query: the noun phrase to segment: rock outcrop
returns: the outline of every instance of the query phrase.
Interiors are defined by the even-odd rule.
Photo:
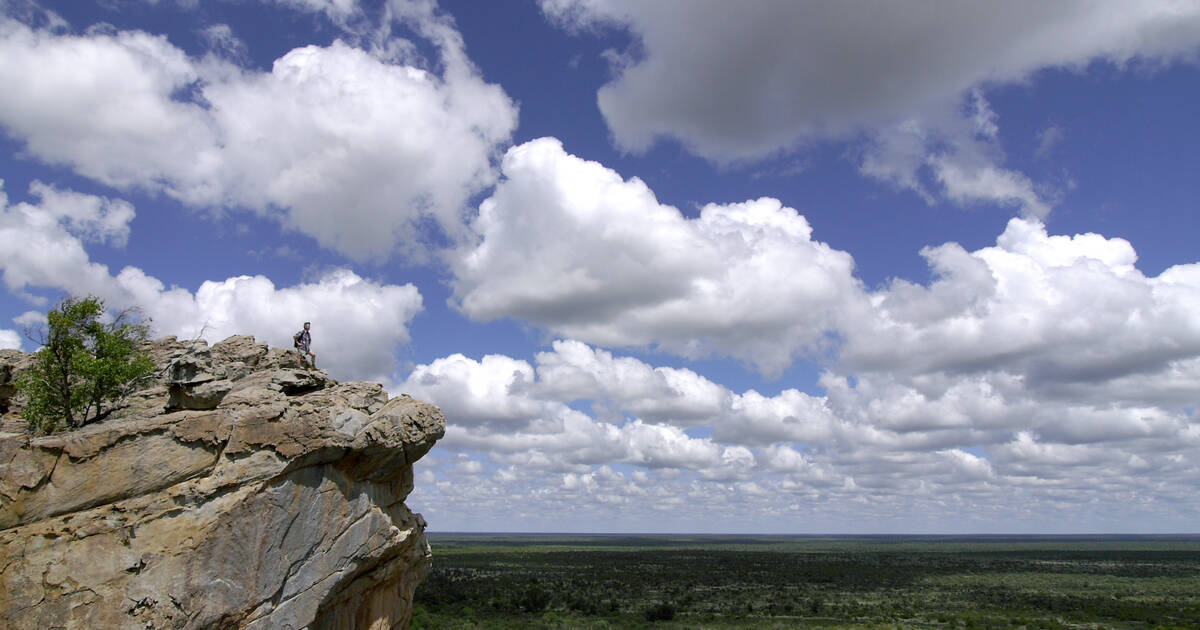
[[[383,629],[407,626],[414,589],[429,570],[430,555],[422,518],[403,504],[413,485],[412,466],[445,432],[439,409],[405,396],[390,399],[379,384],[335,382],[324,372],[305,368],[296,354],[257,343],[250,337],[233,337],[214,345],[158,340],[149,349],[164,371],[160,380],[108,419],[61,435],[29,438],[18,419],[19,403],[6,386],[28,356],[7,351],[0,359],[0,413],[6,412],[0,434],[0,628],[112,628]]]

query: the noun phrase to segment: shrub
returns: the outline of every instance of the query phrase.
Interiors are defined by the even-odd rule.
[[[601,614],[601,607],[600,602],[586,595],[576,595],[567,604],[568,609],[585,615],[596,616]]]
[[[103,301],[93,296],[83,298],[67,297],[48,313],[46,329],[37,335],[27,332],[31,339],[42,344],[32,364],[18,380],[17,387],[27,400],[23,415],[33,432],[50,433],[64,427],[77,427],[106,416],[149,379],[155,370],[154,364],[137,346],[147,338],[148,325],[124,321],[136,311],[124,310],[110,323],[99,321],[105,312]]]
[[[645,611],[645,619],[650,622],[661,621],[669,621],[674,619],[676,612],[675,606],[668,602],[662,602],[651,607]]]
[[[517,602],[517,606],[525,612],[540,612],[546,610],[550,605],[552,598],[552,594],[539,586],[535,585],[527,589]]]

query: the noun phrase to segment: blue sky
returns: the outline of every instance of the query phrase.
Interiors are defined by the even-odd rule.
[[[1200,88],[1200,2],[865,3],[570,0],[475,2],[316,0],[110,0],[94,3],[3,0],[0,27],[0,347],[36,348],[20,334],[66,293],[101,295],[112,308],[141,306],[158,334],[215,340],[246,333],[279,347],[308,319],[320,365],[340,380],[373,380],[443,407],[448,435],[417,467],[417,488],[408,501],[436,530],[852,533],[1195,532],[1200,512],[1193,492],[1200,480],[1200,281],[1195,104]]]

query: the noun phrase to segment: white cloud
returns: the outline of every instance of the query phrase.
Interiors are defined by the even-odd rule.
[[[333,21],[342,22],[361,11],[356,0],[275,0],[275,3],[295,9],[324,14]]]
[[[542,0],[543,10],[555,20],[574,28],[599,24],[626,27],[638,42],[631,52],[620,55],[615,79],[599,91],[598,103],[620,147],[641,151],[660,137],[677,138],[698,154],[717,159],[760,157],[812,138],[839,136],[923,114],[930,108],[955,103],[975,86],[1021,80],[1045,67],[1081,67],[1098,58],[1121,65],[1135,59],[1160,60],[1191,53],[1200,40],[1200,6],[1167,0],[1140,2],[1022,2],[1019,7],[984,0],[938,4],[885,3],[867,8],[860,4],[799,2],[758,3],[750,7],[718,0],[649,3],[632,0]]]
[[[173,93],[187,88],[199,80],[198,70],[185,54],[163,38],[139,32],[69,36],[31,29],[13,20],[0,20],[0,80],[8,87],[0,96],[0,122],[16,137],[25,140],[29,151],[47,162],[70,165],[87,177],[122,188],[174,180],[169,189],[177,195],[208,177],[218,140],[216,131],[205,124],[203,109],[196,105],[171,99]]]
[[[1013,219],[994,245],[970,253],[954,242],[922,250],[936,277],[927,287],[900,280],[869,296],[874,308],[869,319],[846,319],[838,361],[821,379],[831,413],[842,422],[837,439],[894,451],[982,447],[1029,455],[1036,449],[1002,447],[1020,433],[1038,437],[1051,450],[1102,443],[1114,459],[1151,458],[1156,449],[1175,450],[1189,436],[1200,364],[1200,264],[1177,265],[1152,278],[1136,269],[1137,255],[1129,241],[1094,234],[1050,235],[1038,221]]]
[[[691,438],[675,427],[647,424],[636,420],[620,428],[621,437],[628,450],[625,460],[649,468],[686,468],[710,473],[748,452],[742,447],[722,447],[708,439]]]
[[[651,366],[631,357],[617,357],[575,341],[558,341],[552,351],[537,354],[537,366],[502,355],[488,355],[477,361],[457,354],[416,367],[399,390],[441,406],[452,426],[442,447],[531,456],[531,452],[549,455],[544,462],[576,464],[623,463],[652,468],[680,468],[695,471],[709,479],[742,477],[758,465],[754,453],[743,445],[768,445],[771,441],[827,438],[831,433],[831,417],[819,401],[792,389],[767,398],[753,391],[737,394],[687,370]],[[717,427],[714,437],[691,437],[683,429],[693,426]],[[586,400],[592,415],[577,410],[570,405]],[[701,401],[689,400],[688,392],[701,393]]]
[[[598,105],[619,148],[641,153],[662,139],[675,139],[695,154],[720,162],[761,159],[823,140],[867,140],[860,165],[862,174],[912,190],[932,204],[935,188],[956,204],[990,203],[1016,206],[1027,216],[1045,217],[1053,205],[1027,176],[1002,166],[997,117],[982,94],[985,87],[1023,81],[1044,68],[1082,69],[1097,59],[1122,66],[1132,62],[1161,63],[1194,55],[1200,40],[1200,5],[1164,0],[1130,3],[1123,0],[1001,3],[984,0],[948,3],[887,3],[759,2],[749,6],[717,0],[642,2],[635,0],[541,0],[545,14],[574,32],[593,27],[626,29],[634,39],[628,51],[608,51],[615,78],[598,91]]]
[[[611,400],[616,409],[601,409],[609,418],[619,418],[624,411],[650,420],[668,422],[683,427],[713,419],[733,404],[733,393],[690,370],[651,366],[632,357],[615,357],[612,353],[594,348],[576,340],[560,340],[553,343],[553,352],[542,352],[537,355],[538,393],[565,401],[588,399],[595,401]]]
[[[234,60],[242,60],[248,58],[248,49],[245,43],[235,34],[230,26],[226,24],[215,24],[204,28],[200,33],[200,37],[204,40],[209,50],[215,54]]]
[[[956,473],[969,480],[992,479],[995,475],[990,463],[985,459],[959,449],[951,449],[938,453],[945,458],[947,464],[953,467]]]
[[[22,338],[16,331],[7,329],[0,329],[0,349],[22,349]]]
[[[1200,356],[1200,264],[1177,265],[1150,279],[1134,267],[1138,256],[1128,241],[1091,234],[1070,236],[1048,235],[1045,226],[1036,221],[1012,219],[995,246],[968,253],[954,242],[922,251],[938,278],[927,288],[898,279],[887,289],[872,296],[877,321],[848,330],[841,358],[850,367],[874,371],[892,370],[906,373],[1004,371],[1027,378],[1026,387],[1035,388],[1045,383],[1100,382],[1132,374],[1153,374],[1170,369],[1174,361]]]
[[[954,242],[921,250],[935,275],[928,286],[897,279],[881,291],[867,292],[852,275],[853,259],[814,240],[805,219],[773,199],[704,208],[699,218],[689,219],[672,207],[660,205],[646,185],[565,153],[556,141],[543,138],[512,149],[504,160],[505,179],[482,205],[476,225],[480,240],[454,260],[456,306],[474,319],[514,318],[581,341],[608,346],[651,346],[690,358],[712,353],[742,359],[771,374],[808,352],[829,350],[837,355],[836,374],[891,374],[897,379],[869,396],[894,406],[882,425],[901,432],[964,424],[977,417],[1008,428],[1004,416],[1031,404],[1024,393],[1096,406],[1108,398],[1103,388],[1119,385],[1131,407],[1171,404],[1173,414],[1194,382],[1200,339],[1200,265],[1179,265],[1149,279],[1136,268],[1137,255],[1129,242],[1093,234],[1050,235],[1039,220],[1013,219],[994,245],[970,253]],[[561,341],[538,370],[566,394],[610,397],[641,418],[692,427],[741,404],[743,420],[753,421],[751,392],[737,397],[685,370],[660,370]],[[900,412],[917,378],[937,380],[939,374],[952,381],[937,387],[979,402],[973,407],[930,415],[924,401],[910,414]],[[780,423],[780,413],[770,413],[761,427],[751,421],[748,440],[802,439],[829,430],[830,422]],[[826,412],[821,405],[797,399],[798,418],[822,418]],[[715,423],[717,434],[725,440],[725,424]]]
[[[905,378],[865,373],[853,379],[825,376],[828,399],[788,390],[770,398],[751,391],[738,394],[685,370],[654,366],[571,341],[559,341],[529,362],[493,354],[478,361],[457,355],[418,367],[400,389],[443,406],[451,426],[438,451],[451,457],[456,488],[419,488],[413,501],[449,526],[456,510],[498,503],[523,506],[514,523],[572,522],[571,518],[610,519],[612,505],[622,505],[622,524],[643,529],[665,513],[708,524],[735,505],[756,515],[755,527],[784,526],[799,514],[884,522],[930,516],[920,527],[937,532],[974,523],[1018,522],[1038,513],[1057,515],[1059,526],[1076,532],[1103,517],[1114,487],[1132,493],[1153,482],[1155,499],[1145,509],[1168,512],[1186,504],[1199,469],[1185,454],[1200,444],[1200,433],[1187,413],[1151,406],[1136,407],[1115,396],[1097,404],[1042,396],[1042,389],[1027,388],[1023,378],[1001,373],[921,375]],[[489,462],[478,474],[466,475],[454,459],[460,455]],[[697,391],[704,402],[692,405],[681,400],[684,391]],[[772,417],[771,431],[757,425]]]
[[[111,288],[114,284],[105,266],[91,262],[83,246],[83,240],[113,239],[123,244],[128,233],[128,223],[134,216],[133,208],[124,202],[60,191],[35,181],[30,188],[31,195],[40,198],[40,205],[24,203],[9,207],[6,196],[0,189],[0,267],[4,283],[9,290],[19,294],[29,288],[43,286],[55,287],[77,294],[87,294]]]
[[[891,184],[899,188],[913,191],[931,206],[936,201],[921,171],[930,167],[928,163],[928,146],[931,142],[931,133],[927,124],[915,119],[909,119],[901,123],[879,130],[863,152],[860,158],[859,170],[862,174]]]
[[[463,249],[453,262],[456,307],[474,319],[520,318],[562,335],[606,346],[656,346],[691,358],[715,352],[743,359],[767,373],[778,372],[804,352],[824,347],[840,313],[853,309],[861,296],[851,256],[812,239],[810,227],[802,215],[773,199],[704,207],[697,219],[686,219],[677,209],[659,204],[650,190],[637,178],[626,181],[604,166],[567,154],[556,139],[530,141],[509,151],[503,160],[504,179],[482,205],[474,227],[480,238],[474,247]]]
[[[455,354],[415,367],[401,387],[403,391],[425,400],[434,401],[452,422],[465,426],[492,425],[498,428],[513,429],[525,428],[537,420],[559,418],[571,412],[565,405],[554,401],[540,400],[534,397],[531,390],[536,378],[532,367],[529,363],[500,355],[488,355],[477,361],[460,354]]]
[[[516,126],[516,107],[498,86],[485,84],[459,51],[448,51],[444,77],[410,66],[394,65],[341,42],[295,49],[277,60],[269,73],[245,70],[215,58],[193,59],[161,37],[131,31],[66,35],[32,29],[9,19],[0,23],[0,80],[9,88],[0,95],[0,123],[42,161],[68,165],[82,175],[116,188],[161,191],[194,207],[224,209],[244,207],[277,220],[356,260],[382,259],[394,254],[420,259],[427,254],[425,223],[432,221],[450,238],[462,237],[466,200],[495,181],[490,159]]]
[[[30,187],[30,193],[41,200],[41,207],[47,211],[51,220],[64,221],[71,232],[77,234],[84,240],[110,244],[116,247],[125,247],[129,234],[129,223],[134,217],[134,209],[130,204],[122,200],[114,200],[62,190],[35,180]]]
[[[967,166],[942,155],[931,159],[938,180],[943,186],[947,197],[955,202],[966,203],[978,200],[1017,205],[1027,214],[1043,218],[1050,213],[1050,208],[1035,192],[1033,183],[1024,175],[1008,170],[1001,169],[986,163]]]
[[[979,90],[971,90],[965,112],[945,111],[874,128],[859,158],[859,171],[864,175],[916,193],[928,204],[937,203],[935,192],[956,204],[969,205],[981,202],[1017,207],[1024,215],[1043,218],[1050,213],[1052,203],[1039,193],[1033,181],[1021,173],[1001,167],[1004,157],[999,147],[997,116]]]
[[[140,304],[153,319],[155,331],[189,337],[200,335],[212,343],[233,334],[251,334],[275,347],[291,347],[291,335],[298,331],[304,321],[312,322],[313,349],[319,366],[329,370],[335,378],[392,382],[397,367],[396,352],[398,346],[409,342],[408,324],[422,308],[422,298],[414,285],[387,285],[366,279],[347,269],[329,270],[314,281],[280,289],[265,276],[241,276],[219,281],[206,281],[192,294],[177,288],[167,289],[161,282],[127,266],[115,279],[127,293],[131,304]]]
[[[977,88],[970,91],[970,98],[972,111],[971,118],[976,134],[986,138],[995,138],[1000,130],[997,123],[998,116],[984,96],[981,90]]]
[[[820,495],[823,507],[859,500],[887,512],[898,494],[930,496],[930,510],[947,515],[946,492],[967,493],[970,508],[1003,505],[1016,492],[1029,507],[1078,514],[1083,495],[1104,503],[1097,486],[1127,486],[1145,470],[1171,471],[1158,510],[1177,504],[1197,471],[1169,458],[1197,440],[1191,410],[1200,373],[1200,265],[1178,265],[1151,279],[1139,272],[1131,243],[1094,234],[1052,235],[1036,219],[1013,219],[994,246],[970,252],[954,242],[922,250],[935,276],[927,286],[899,280],[870,293],[853,278],[851,258],[814,241],[804,219],[772,199],[707,208],[694,220],[659,202],[643,183],[566,154],[557,142],[547,138],[512,149],[503,163],[504,178],[474,224],[481,239],[455,262],[457,306],[474,318],[513,317],[580,340],[558,341],[531,362],[489,356],[505,386],[471,408],[482,417],[518,408],[526,415],[513,433],[450,438],[446,446],[490,454],[502,462],[584,476],[588,466],[634,464],[698,504],[720,503],[725,482],[751,481],[765,514],[798,495]],[[733,392],[687,369],[657,367],[586,345],[650,345],[688,357],[709,352],[746,359],[752,347],[760,368],[787,364],[826,333],[837,335],[820,397],[788,389],[774,396]],[[979,136],[937,160],[919,155],[932,142],[917,123],[911,128],[920,164],[934,175],[916,181],[965,200],[1010,198],[1032,216],[1045,211],[1027,179],[987,167],[992,118],[985,100],[978,96],[969,133]],[[466,383],[493,381],[467,372],[430,395],[460,407],[473,398]]]
[[[349,270],[330,270],[315,281],[291,287],[277,288],[269,278],[244,276],[203,283],[194,294],[183,288],[169,287],[136,267],[126,267],[114,276],[106,266],[92,261],[82,245],[85,238],[125,241],[135,211],[125,202],[57,190],[36,182],[30,188],[40,203],[9,206],[0,190],[0,200],[8,207],[0,207],[0,268],[6,288],[18,294],[38,288],[50,288],[78,295],[93,294],[105,299],[110,308],[140,307],[153,321],[154,332],[189,338],[201,336],[212,343],[233,334],[251,334],[275,347],[290,347],[290,337],[305,320],[313,323],[314,348],[320,365],[331,370],[335,377],[392,381],[396,367],[395,346],[409,341],[408,324],[421,309],[422,298],[414,285],[384,285],[361,277]]]
[[[993,246],[970,252],[954,242],[921,251],[935,274],[928,286],[897,280],[877,292],[857,291],[830,309],[840,342],[821,381],[826,397],[786,389],[775,396],[734,392],[687,369],[657,367],[573,340],[558,341],[531,362],[491,356],[481,363],[456,356],[473,367],[492,362],[505,387],[491,388],[446,447],[487,454],[498,462],[523,467],[526,475],[508,488],[553,515],[569,495],[536,493],[538,474],[571,473],[573,488],[635,504],[646,501],[616,484],[585,483],[595,466],[634,465],[644,476],[635,487],[652,486],[688,503],[698,519],[703,507],[753,500],[764,519],[805,504],[887,519],[919,509],[942,517],[927,524],[935,530],[964,512],[979,516],[981,523],[1055,513],[1068,530],[1103,518],[1115,487],[1132,496],[1144,491],[1156,498],[1142,507],[1159,515],[1178,512],[1200,472],[1185,454],[1200,444],[1195,417],[1195,393],[1200,373],[1200,264],[1177,265],[1152,278],[1140,273],[1131,243],[1095,234],[1051,235],[1039,220],[1013,219]],[[620,274],[631,294],[671,276],[672,260],[640,267],[618,246],[605,243],[604,208],[635,229],[621,238],[635,251],[657,231],[665,235],[655,253],[680,256],[685,246],[718,248],[700,224],[656,203],[643,184],[566,155],[551,141],[516,149],[534,154],[505,162],[506,179],[480,215],[482,241],[460,269],[493,269],[499,283],[476,295],[495,299],[513,315],[538,323],[587,321],[588,309],[573,307],[579,295],[606,289],[605,273]],[[463,407],[471,399],[470,384],[492,382],[465,369],[427,393]],[[499,434],[484,418],[516,408],[528,415],[510,431]],[[519,287],[536,296],[535,287],[559,281],[545,302],[521,301]],[[544,226],[561,240],[518,232],[523,225]],[[746,277],[781,286],[769,272]],[[667,510],[682,509],[664,497],[654,503]],[[749,252],[756,240],[744,236],[738,240]],[[651,269],[666,269],[660,278],[644,279]],[[690,325],[693,315],[664,321]],[[727,265],[737,267],[737,257],[722,256]],[[579,251],[574,259],[552,249]]]
[[[360,50],[337,43],[328,48],[309,47],[295,50],[277,61],[271,74],[238,78],[205,87],[204,95],[212,104],[213,119],[226,134],[225,167],[239,176],[228,178],[223,189],[233,200],[266,212],[273,205],[290,209],[285,224],[313,236],[324,245],[360,260],[390,253],[396,243],[411,246],[422,242],[418,227],[423,218],[433,218],[450,236],[461,236],[464,201],[493,181],[489,159],[494,146],[507,139],[515,120],[514,109],[500,90],[457,89],[418,69],[385,65]]]
[[[23,328],[21,329],[43,326],[47,323],[47,317],[45,313],[30,310],[12,319],[15,323]]]
[[[626,415],[682,428],[697,427],[712,428],[714,440],[726,443],[759,446],[782,441],[802,441],[828,439],[833,433],[834,419],[821,399],[792,389],[785,389],[775,396],[765,396],[753,390],[738,394],[687,369],[652,366],[631,357],[614,357],[611,353],[589,347],[579,341],[561,340],[553,343],[553,351],[537,354],[537,385],[533,389],[538,395],[568,402],[587,399],[596,417],[617,421]]]
[[[1061,127],[1057,125],[1051,125],[1038,133],[1037,137],[1038,141],[1038,145],[1035,152],[1038,157],[1047,157],[1064,141],[1065,133]]]
[[[1062,470],[1067,467],[1115,464],[1113,451],[1102,447],[1083,445],[1069,445],[1039,442],[1030,432],[1024,431],[1017,434],[1013,441],[996,450],[996,455],[998,460],[1019,462],[1022,466],[1045,466],[1050,469]]]

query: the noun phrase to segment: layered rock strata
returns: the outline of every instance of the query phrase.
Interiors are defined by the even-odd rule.
[[[445,432],[439,409],[405,396],[390,399],[379,384],[337,382],[321,371],[306,368],[295,353],[255,343],[252,337],[234,337],[211,346],[164,339],[150,349],[163,368],[162,378],[112,417],[65,434],[30,438],[17,421],[20,401],[3,388],[0,409],[7,411],[0,437],[0,628],[111,628],[383,629],[407,626],[414,589],[428,571],[430,556],[422,518],[403,503],[413,486],[412,466]],[[10,351],[0,359],[0,389],[29,358]]]

